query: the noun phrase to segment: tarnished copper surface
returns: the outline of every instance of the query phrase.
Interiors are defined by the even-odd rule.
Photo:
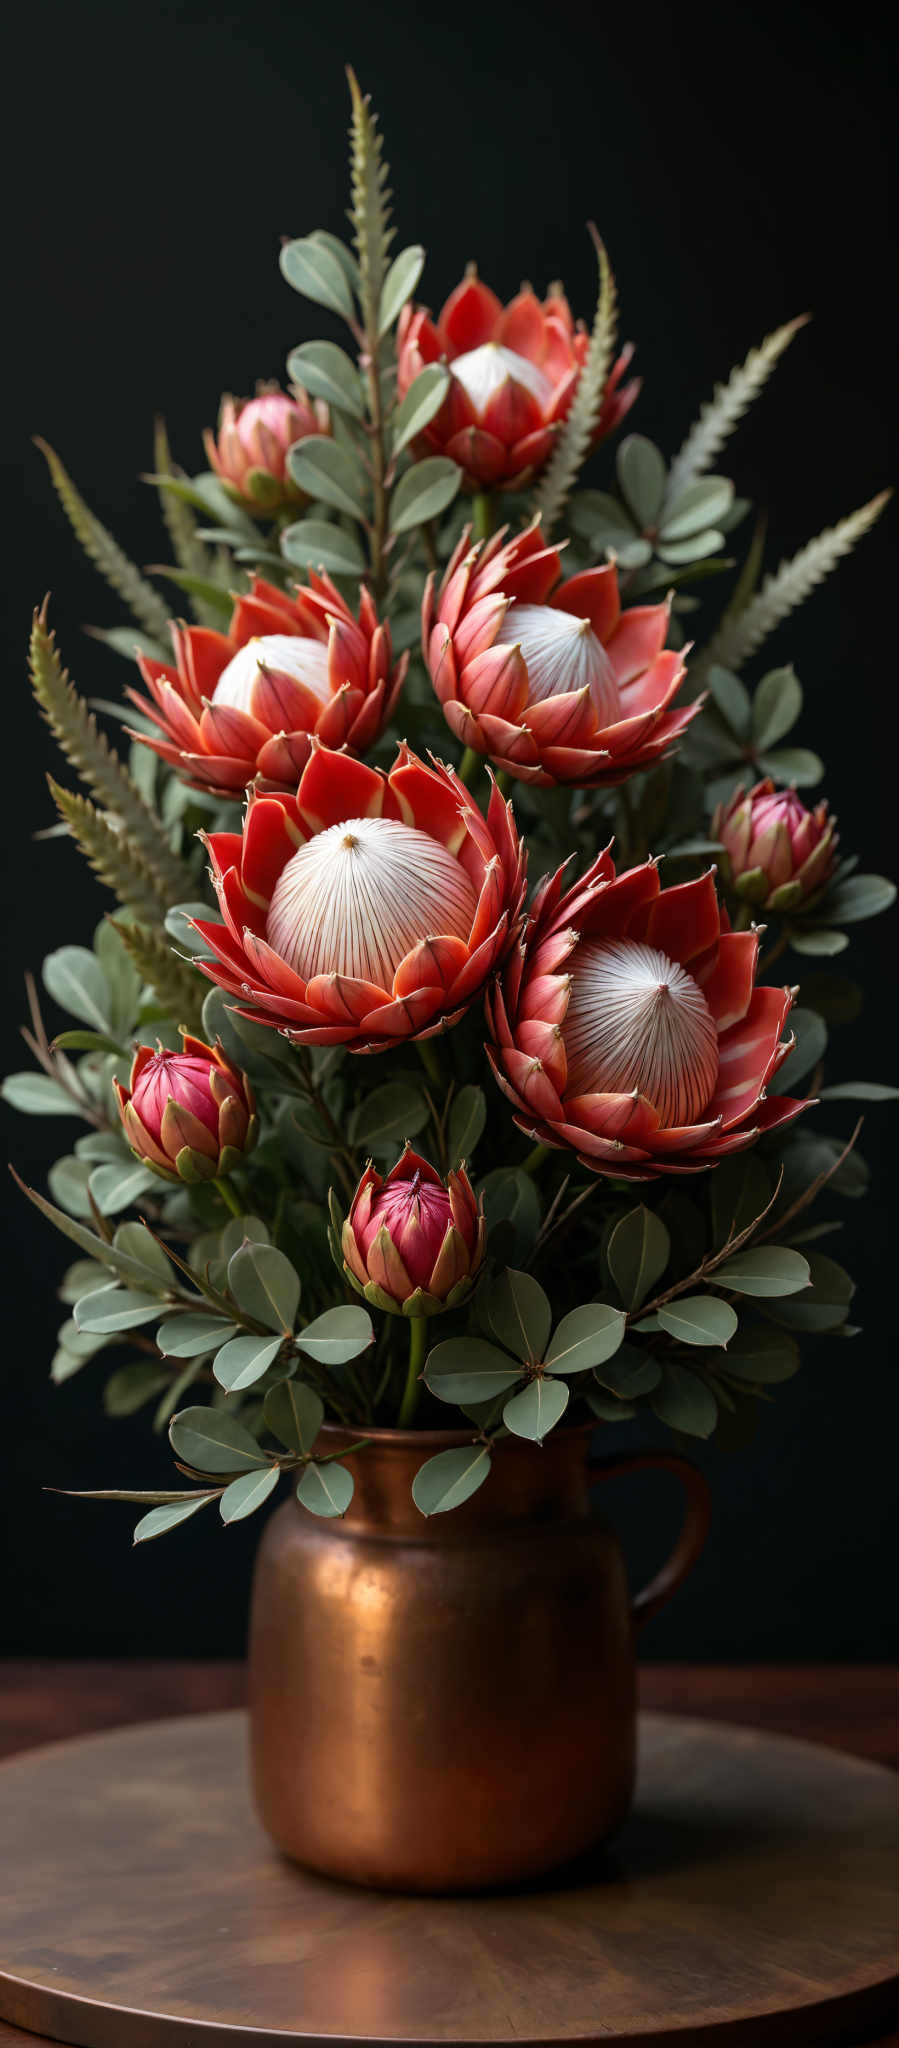
[[[630,1808],[635,1770],[634,1624],[668,1598],[700,1552],[708,1518],[706,1486],[692,1466],[667,1453],[613,1459],[588,1470],[589,1427],[555,1432],[542,1448],[522,1443],[505,1446],[485,1487],[456,1511],[425,1519],[411,1500],[412,1479],[426,1455],[464,1437],[385,1431],[351,1459],[357,1490],[345,1520],[319,1522],[289,1500],[269,1520],[258,1554],[250,1633],[251,1782],[260,1818],[279,1848],[312,1869],[361,1884],[408,1891],[468,1890],[523,1881],[577,1856],[614,1831]],[[656,1465],[680,1472],[689,1493],[685,1527],[670,1561],[631,1609],[623,1560],[614,1533],[591,1505],[589,1489],[606,1472]],[[331,1429],[329,1449],[351,1440]]]

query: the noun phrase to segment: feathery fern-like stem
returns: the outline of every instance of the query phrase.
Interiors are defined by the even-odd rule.
[[[716,386],[711,400],[704,405],[669,470],[666,503],[670,506],[689,484],[708,471],[716,456],[770,376],[779,359],[800,329],[808,323],[812,315],[804,314],[783,325],[767,336],[759,346],[751,350],[742,364],[734,368],[725,383]]]
[[[369,545],[372,586],[377,597],[383,594],[386,582],[386,553],[389,501],[386,478],[388,464],[382,382],[387,345],[379,336],[380,302],[393,232],[390,226],[390,194],[387,183],[389,174],[377,125],[367,98],[363,96],[351,66],[347,71],[352,103],[351,131],[351,217],[360,275],[360,293],[369,401],[370,445],[373,509]]]
[[[153,988],[160,1002],[168,1011],[173,1021],[195,1034],[202,1034],[202,1006],[207,987],[205,980],[169,943],[163,931],[138,923],[120,922],[111,916],[110,921],[142,978]]]
[[[85,551],[108,583],[123,600],[138,623],[164,646],[167,642],[169,614],[163,600],[124,553],[112,536],[85,504],[56,452],[38,436],[36,442],[47,462],[54,486],[75,533]]]
[[[113,812],[136,847],[153,878],[157,896],[166,904],[188,900],[196,891],[191,871],[172,851],[162,821],[146,803],[125,766],[100,729],[97,720],[63,668],[47,618],[47,602],[34,617],[29,650],[29,671],[32,688],[42,715],[61,748],[103,809]]]
[[[186,574],[201,581],[214,582],[215,558],[203,542],[197,538],[197,521],[191,506],[182,498],[159,481],[157,489],[162,515],[171,542],[176,564]],[[165,419],[158,415],[154,424],[154,473],[158,479],[172,478],[178,474],[172,460]],[[219,622],[218,614],[202,596],[191,592],[191,606],[198,623],[216,626]]]
[[[726,615],[709,643],[691,664],[691,675],[695,684],[713,664],[722,666],[736,673],[790,612],[794,610],[852,549],[876,521],[892,493],[885,489],[861,508],[812,540],[790,560],[782,562],[775,573],[767,575],[755,596],[735,616]]]
[[[549,464],[534,500],[534,509],[541,517],[544,534],[548,536],[561,513],[588,453],[601,408],[614,352],[617,329],[617,288],[605,247],[595,227],[591,223],[590,230],[598,260],[600,281],[598,303],[588,350],[568,416],[561,429]]]
[[[158,878],[145,860],[136,844],[87,798],[62,788],[48,776],[51,794],[76,843],[98,876],[116,895],[121,903],[154,921],[162,921],[169,906],[166,896],[160,892]]]

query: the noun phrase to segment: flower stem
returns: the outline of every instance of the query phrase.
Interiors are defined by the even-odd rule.
[[[493,508],[491,496],[486,492],[481,492],[474,495],[472,511],[472,537],[474,541],[483,541],[489,538],[493,530]]]
[[[409,1319],[410,1340],[409,1347],[409,1359],[406,1382],[397,1420],[397,1427],[402,1428],[410,1427],[419,1402],[421,1390],[420,1376],[425,1357],[427,1330],[426,1318],[419,1316]]]
[[[214,1186],[227,1207],[235,1217],[241,1217],[244,1211],[235,1191],[227,1179],[215,1177]]]
[[[538,1172],[543,1163],[550,1155],[550,1148],[538,1142],[533,1148],[522,1163],[522,1170],[532,1176]]]
[[[472,777],[479,767],[481,757],[477,750],[470,746],[466,746],[457,772],[460,780],[466,785],[470,787]]]

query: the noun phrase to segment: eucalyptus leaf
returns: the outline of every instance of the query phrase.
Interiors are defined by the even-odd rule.
[[[78,1329],[98,1333],[107,1333],[139,1327],[158,1318],[160,1311],[159,1295],[120,1288],[113,1283],[79,1299],[74,1308],[74,1318]]]
[[[92,1211],[88,1190],[91,1173],[89,1162],[67,1155],[54,1162],[48,1173],[48,1185],[57,1202],[74,1216],[82,1219],[92,1216]]]
[[[772,1190],[768,1175],[762,1162],[754,1154],[741,1154],[721,1160],[710,1180],[710,1200],[713,1244],[717,1250],[755,1223],[765,1210],[771,1198]]]
[[[666,541],[674,541],[699,533],[705,529],[717,526],[730,510],[734,497],[734,487],[731,481],[723,477],[708,475],[694,480],[684,488],[663,512],[660,537]]]
[[[392,426],[394,454],[398,454],[414,440],[441,408],[449,385],[449,372],[443,364],[435,363],[425,367],[413,381],[393,415]]]
[[[213,1492],[207,1492],[155,1507],[142,1517],[135,1526],[132,1540],[135,1545],[160,1536],[187,1520],[201,1508],[218,1496]]]
[[[246,1518],[263,1505],[278,1484],[280,1474],[277,1466],[272,1466],[266,1471],[253,1472],[242,1474],[229,1483],[219,1501],[219,1509],[222,1521],[225,1525]]]
[[[333,1460],[322,1464],[311,1463],[307,1465],[296,1488],[296,1495],[301,1504],[319,1517],[328,1518],[343,1517],[352,1501],[354,1489],[353,1477],[346,1467]]]
[[[300,1348],[318,1363],[328,1366],[340,1366],[360,1355],[373,1342],[373,1331],[370,1317],[361,1306],[346,1305],[329,1309],[297,1333],[296,1341]]]
[[[783,747],[773,750],[768,749],[758,754],[758,767],[778,783],[789,784],[802,788],[812,786],[822,779],[824,772],[824,765],[819,756],[809,749],[798,747]]]
[[[793,1376],[800,1367],[800,1355],[798,1346],[789,1334],[763,1325],[740,1328],[728,1348],[725,1366],[728,1376],[757,1385],[776,1384]]]
[[[345,351],[330,341],[311,341],[296,348],[289,354],[287,367],[290,377],[302,386],[311,396],[322,398],[330,405],[360,420],[365,417],[365,404],[360,373]]]
[[[364,1097],[350,1118],[349,1137],[352,1147],[377,1149],[393,1141],[414,1137],[424,1128],[430,1114],[427,1102],[419,1089],[405,1082],[396,1081],[383,1084]]]
[[[795,723],[801,713],[803,698],[802,689],[791,665],[769,672],[763,677],[755,693],[752,711],[752,725],[755,744],[760,749],[765,750],[784,737]]]
[[[89,1188],[100,1214],[106,1216],[115,1214],[132,1205],[142,1195],[159,1188],[159,1179],[144,1166],[129,1155],[118,1163],[100,1164],[90,1175]]]
[[[789,1095],[793,1093],[797,1085],[820,1061],[826,1049],[828,1035],[826,1023],[818,1011],[797,1007],[790,1012],[789,1027],[796,1037],[796,1044],[777,1074],[777,1092]]]
[[[378,334],[382,337],[393,324],[405,303],[413,294],[424,267],[425,251],[421,245],[411,245],[399,253],[392,262],[387,272],[381,294],[378,319]]]
[[[750,730],[752,718],[752,699],[740,678],[719,665],[711,665],[705,677],[705,684],[715,704],[722,714],[732,732],[740,739],[746,738]]]
[[[638,1309],[666,1268],[671,1252],[670,1238],[664,1222],[641,1203],[621,1219],[611,1233],[606,1252],[609,1269],[622,1300],[628,1309]]]
[[[861,1080],[857,1080],[834,1085],[820,1090],[820,1099],[838,1099],[880,1101],[892,1100],[899,1098],[899,1089],[890,1085]]]
[[[705,1438],[714,1431],[718,1417],[718,1406],[711,1388],[695,1373],[683,1366],[674,1363],[665,1365],[660,1385],[650,1397],[652,1409],[659,1419],[670,1427],[687,1434]]]
[[[288,283],[302,295],[338,314],[351,323],[355,316],[354,302],[345,267],[329,247],[318,237],[308,236],[285,243],[280,252],[280,267]]]
[[[485,1092],[475,1084],[467,1084],[459,1090],[452,1103],[448,1125],[448,1150],[450,1167],[456,1167],[470,1160],[486,1125],[487,1107]]]
[[[745,1249],[738,1252],[715,1269],[715,1282],[735,1292],[750,1296],[783,1296],[798,1293],[810,1284],[809,1264],[799,1253],[783,1247],[769,1244]]]
[[[300,1298],[301,1286],[299,1277],[285,1255],[270,1244],[246,1243],[233,1253],[228,1265],[228,1287],[239,1307],[254,1320],[262,1323],[265,1328],[288,1334],[292,1332]]]
[[[659,450],[645,437],[633,434],[626,437],[619,446],[616,465],[619,486],[626,501],[641,529],[658,526],[667,484],[667,467]]]
[[[200,1356],[219,1347],[228,1339],[239,1334],[237,1327],[218,1316],[208,1313],[200,1312],[174,1316],[162,1323],[156,1332],[156,1343],[161,1354],[168,1358],[190,1358]]]
[[[558,1325],[546,1352],[545,1363],[557,1373],[565,1375],[581,1372],[601,1365],[617,1351],[624,1337],[626,1318],[622,1311],[603,1303],[588,1303],[569,1312]]]
[[[440,1400],[461,1405],[485,1401],[515,1385],[522,1376],[520,1363],[493,1344],[475,1336],[445,1340],[434,1347],[427,1358],[423,1376],[428,1387]]]
[[[891,906],[896,898],[896,886],[890,879],[874,874],[854,874],[836,882],[821,901],[820,914],[822,919],[839,926],[863,920],[880,914]]]
[[[42,971],[44,985],[51,997],[61,1007],[98,1032],[108,1034],[111,1028],[111,999],[104,971],[95,954],[83,947],[68,944],[52,952],[45,958]]]
[[[730,1305],[710,1295],[681,1296],[657,1310],[659,1322],[664,1330],[682,1343],[699,1346],[726,1346],[738,1328],[738,1318]]]
[[[213,1361],[213,1372],[216,1379],[228,1392],[241,1391],[257,1382],[278,1356],[283,1338],[276,1336],[272,1340],[248,1333],[229,1340],[218,1352]]]
[[[764,1312],[778,1323],[790,1328],[815,1332],[834,1330],[847,1321],[849,1308],[855,1290],[851,1276],[836,1262],[821,1252],[810,1252],[808,1257],[811,1285],[795,1297],[765,1304]]]
[[[167,913],[164,922],[166,933],[172,938],[179,949],[192,957],[198,955],[209,955],[208,943],[194,929],[192,920],[198,919],[208,921],[211,915],[209,905],[197,900],[174,905]]]
[[[484,1203],[490,1249],[497,1260],[517,1264],[532,1251],[540,1224],[540,1198],[532,1177],[519,1168],[499,1167],[487,1174],[479,1185]]]
[[[836,929],[811,926],[807,928],[795,927],[791,929],[790,944],[797,953],[813,957],[833,957],[846,950],[849,943],[847,936]]]
[[[150,1400],[155,1398],[169,1383],[169,1374],[149,1357],[129,1361],[117,1369],[106,1382],[103,1393],[103,1403],[107,1414],[117,1419],[126,1418],[138,1412]]]
[[[325,1417],[324,1403],[315,1391],[296,1378],[282,1380],[266,1394],[263,1407],[265,1424],[287,1449],[297,1454],[308,1455],[312,1449]]]
[[[519,1359],[534,1362],[542,1360],[552,1327],[552,1313],[549,1300],[539,1283],[528,1273],[506,1268],[488,1289],[484,1299],[484,1313],[492,1334],[505,1349]]]
[[[528,1386],[507,1401],[503,1409],[503,1423],[514,1435],[540,1443],[564,1414],[570,1398],[570,1390],[565,1381],[541,1375],[531,1380]]]
[[[470,1447],[449,1449],[429,1458],[419,1469],[412,1484],[412,1496],[416,1505],[425,1517],[458,1507],[475,1493],[488,1477],[491,1467],[490,1451],[486,1444],[478,1443]]]
[[[659,1362],[649,1353],[632,1345],[624,1344],[612,1359],[595,1368],[595,1377],[602,1387],[620,1399],[633,1399],[650,1392],[658,1385],[661,1374]]]
[[[0,1084],[0,1096],[14,1108],[29,1114],[80,1117],[79,1108],[61,1084],[49,1075],[26,1070],[6,1076]]]
[[[426,523],[445,511],[457,494],[462,480],[462,470],[447,457],[435,456],[414,463],[401,477],[392,494],[390,508],[390,525],[393,533],[404,533]]]
[[[282,533],[280,543],[282,552],[287,561],[304,568],[310,567],[353,577],[361,577],[365,572],[365,559],[358,540],[338,526],[324,521],[309,519],[294,523]]]
[[[173,1416],[169,1428],[169,1439],[176,1457],[195,1470],[215,1474],[234,1473],[268,1465],[269,1461],[247,1429],[225,1409],[191,1407]]]
[[[354,518],[362,519],[364,511],[361,476],[357,465],[347,451],[331,438],[318,434],[303,438],[292,445],[288,452],[288,467],[294,482],[312,498],[319,500]]]
[[[116,1252],[126,1255],[165,1291],[172,1289],[176,1281],[176,1275],[164,1249],[144,1224],[136,1221],[128,1221],[118,1226],[115,1231],[113,1242]]]

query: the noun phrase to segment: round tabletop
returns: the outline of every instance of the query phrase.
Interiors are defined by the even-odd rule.
[[[365,1892],[305,1873],[274,1853],[255,1821],[245,1787],[245,1719],[233,1711],[147,1724],[26,1753],[0,1766],[0,1834],[8,1883],[0,1911],[0,2015],[16,2025],[86,2048],[350,2048],[432,2048],[575,2043],[709,2044],[825,2043],[899,2012],[899,1779],[881,1768],[819,1747],[707,1722],[648,1715],[641,1721],[641,1769],[636,1809],[615,1843],[577,1868],[509,1894],[434,1899]]]

